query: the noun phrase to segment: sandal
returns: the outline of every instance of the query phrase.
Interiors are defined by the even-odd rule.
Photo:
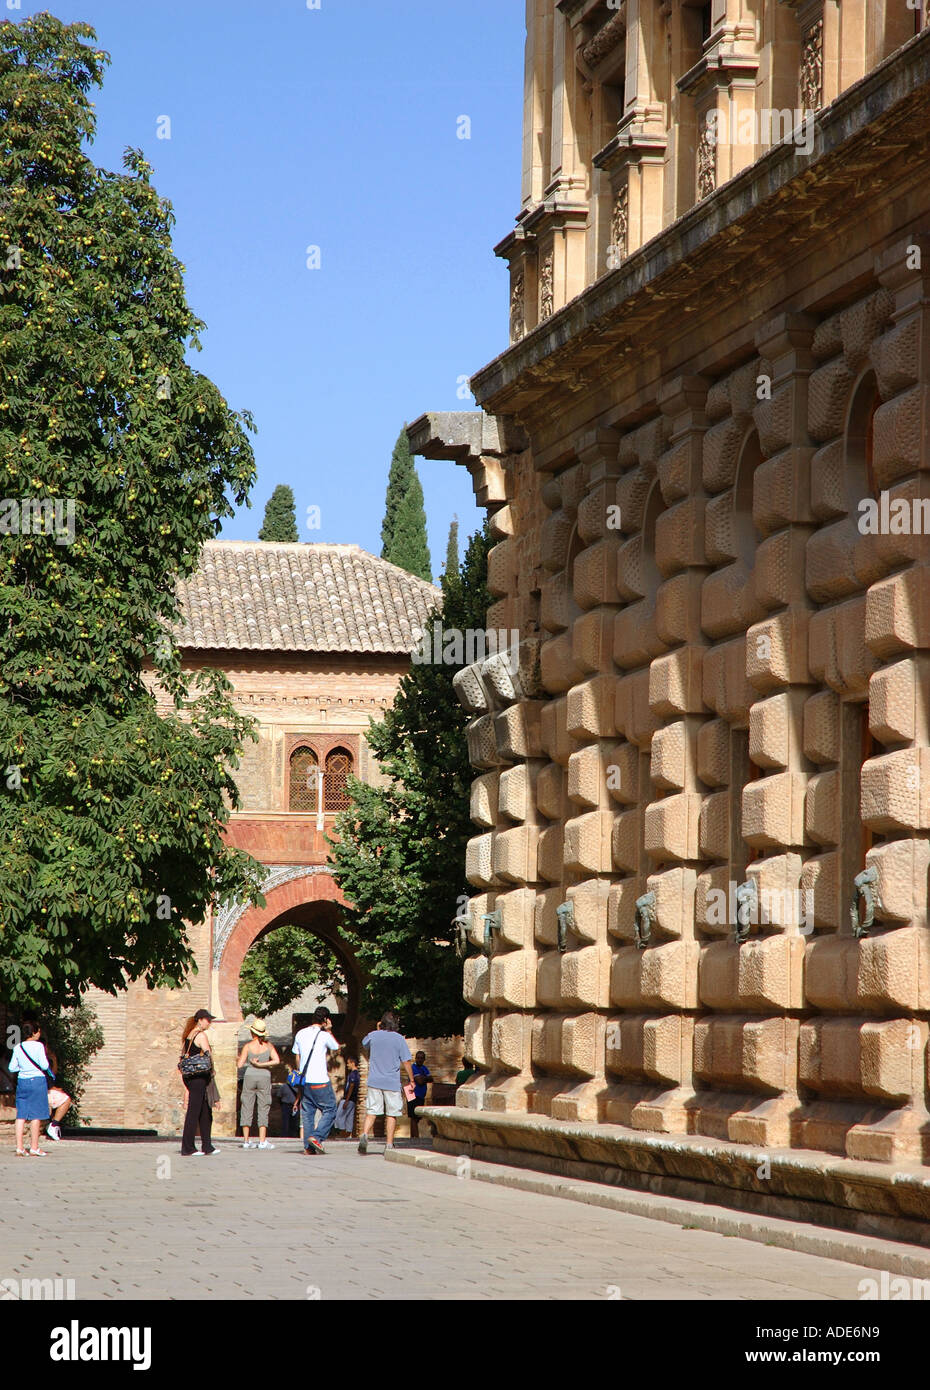
[[[48,1156],[48,1153],[40,1148],[32,1150],[27,1150],[26,1152],[28,1156]]]
[[[28,1156],[28,1151],[24,1149],[16,1149],[15,1152],[16,1156]]]

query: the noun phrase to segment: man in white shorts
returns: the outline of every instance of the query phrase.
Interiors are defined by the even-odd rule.
[[[405,1039],[397,1030],[397,1021],[394,1013],[388,1012],[383,1015],[377,1030],[370,1033],[363,1039],[362,1046],[369,1058],[365,1124],[358,1146],[359,1154],[367,1154],[369,1136],[379,1115],[385,1115],[386,1148],[392,1150],[397,1119],[403,1114],[404,1099],[400,1070],[402,1065],[406,1068],[410,1084],[414,1084],[411,1055]]]

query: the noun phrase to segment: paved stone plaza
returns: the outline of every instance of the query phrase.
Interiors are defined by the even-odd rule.
[[[16,1159],[9,1148],[0,1153],[4,1173],[0,1213],[4,1234],[0,1279],[73,1279],[76,1299],[193,1299],[206,1297],[280,1299],[402,1299],[857,1300],[859,1281],[875,1273],[858,1266],[528,1192],[464,1180],[383,1159],[380,1143],[363,1159],[353,1144],[329,1143],[325,1157],[305,1159],[294,1141],[282,1141],[274,1152],[245,1151],[226,1142],[216,1158],[181,1159],[176,1140],[159,1143],[62,1142],[44,1160]]]

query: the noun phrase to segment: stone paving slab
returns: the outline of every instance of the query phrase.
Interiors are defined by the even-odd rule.
[[[634,1214],[573,1202],[542,1192],[458,1179],[403,1161],[386,1162],[379,1145],[363,1158],[351,1144],[330,1143],[325,1156],[307,1160],[295,1141],[279,1143],[274,1152],[245,1151],[226,1143],[216,1158],[183,1159],[174,1139],[159,1145],[64,1141],[43,1160],[24,1160],[2,1151],[0,1279],[74,1279],[77,1299],[231,1299],[606,1300],[855,1300],[867,1267],[791,1250],[763,1247],[707,1230],[689,1230]],[[396,1152],[410,1159],[428,1152],[420,1148]]]

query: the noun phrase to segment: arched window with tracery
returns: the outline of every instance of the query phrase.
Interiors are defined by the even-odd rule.
[[[347,779],[352,770],[352,756],[345,748],[339,747],[332,750],[326,757],[324,779],[324,811],[335,812],[346,810],[349,805],[349,797]]]
[[[291,753],[289,761],[289,810],[297,812],[316,812],[318,805],[317,779],[319,772],[319,764],[317,756],[312,748],[302,746],[297,748]]]

